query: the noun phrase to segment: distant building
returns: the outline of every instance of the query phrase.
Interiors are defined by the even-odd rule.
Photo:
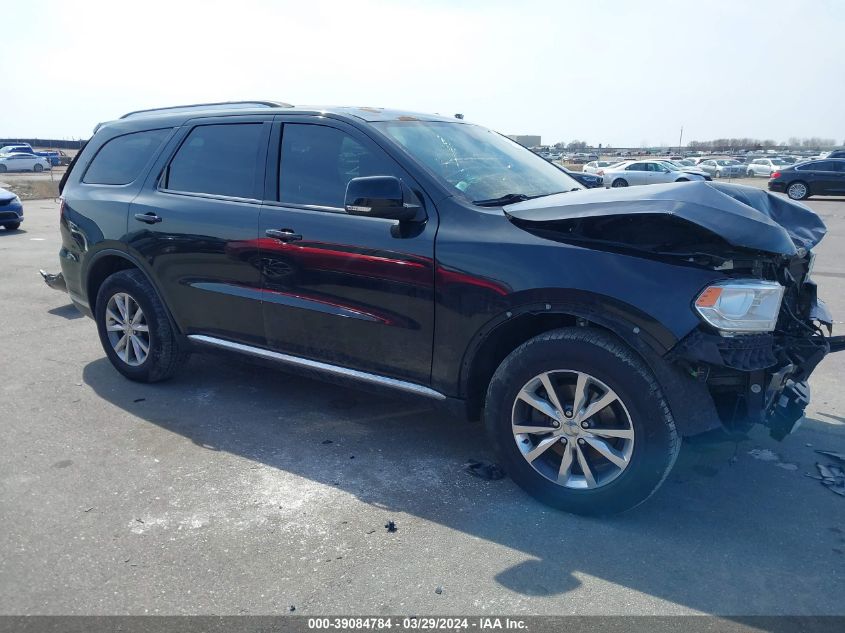
[[[506,135],[511,139],[527,148],[536,147],[541,145],[541,135]]]

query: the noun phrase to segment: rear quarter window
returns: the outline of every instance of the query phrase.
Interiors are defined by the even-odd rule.
[[[169,134],[170,128],[132,133],[116,137],[106,142],[99,150],[88,167],[81,182],[88,184],[117,185],[123,185],[131,183],[140,175],[141,171]]]

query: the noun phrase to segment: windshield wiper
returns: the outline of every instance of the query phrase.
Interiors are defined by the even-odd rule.
[[[508,193],[496,198],[478,200],[474,200],[473,204],[480,206],[497,206],[511,204],[531,199],[538,196],[531,196],[521,193]]]
[[[499,206],[517,203],[522,201],[564,193],[581,189],[579,188],[574,188],[569,190],[563,191],[552,192],[544,194],[530,195],[519,193],[509,193],[496,198],[479,200],[474,200],[473,204],[480,206]]]

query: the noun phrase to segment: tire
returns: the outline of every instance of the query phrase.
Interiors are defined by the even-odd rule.
[[[4,173],[7,172],[7,168],[6,165],[0,164],[0,173]]]
[[[625,180],[621,178],[617,178],[611,183],[611,187],[616,188],[621,187],[625,187],[629,186],[629,183]]]
[[[750,178],[754,178],[755,177],[755,173],[752,171],[751,170],[747,170],[746,173],[746,177]]]
[[[100,287],[96,298],[95,317],[101,344],[113,366],[128,379],[139,382],[151,383],[166,380],[172,377],[189,356],[188,352],[182,349],[178,336],[169,319],[165,308],[149,280],[137,269],[118,271],[107,278]],[[137,320],[135,334],[141,341],[140,348],[143,352],[142,342],[146,341],[147,352],[143,359],[139,358],[137,348],[126,345],[118,352],[115,347],[122,335],[125,339],[126,330],[108,331],[107,326],[118,324],[107,313],[120,317],[117,321],[124,321],[119,298],[127,296],[141,309],[143,317]],[[140,329],[145,326],[146,332]]]
[[[722,176],[722,172],[718,170],[715,173],[715,178],[721,178]]]
[[[679,178],[674,182],[689,182],[689,179],[687,178],[681,177],[683,178]]]
[[[789,198],[795,200],[804,200],[810,196],[810,190],[808,185],[802,181],[794,181],[787,186],[786,192]]]
[[[614,336],[597,329],[579,327],[556,330],[542,334],[524,343],[505,359],[494,374],[486,394],[484,417],[487,432],[503,468],[521,488],[544,503],[561,510],[584,515],[607,515],[626,511],[645,501],[656,491],[671,470],[680,449],[680,439],[667,403],[656,380],[641,358]],[[544,373],[557,386],[558,402],[566,411],[556,420],[541,413],[517,395],[537,389],[547,395],[541,377]],[[618,398],[577,424],[579,415],[570,411],[580,379],[577,372],[588,375],[589,403],[596,402],[612,391]],[[601,440],[625,456],[624,467],[615,466],[592,446],[597,437],[611,429],[630,433],[630,439],[607,437]],[[517,433],[514,423],[523,421],[527,428],[549,427],[550,431]],[[568,447],[571,465],[562,484],[559,475]],[[580,460],[583,455],[594,482],[592,487]],[[530,462],[526,454],[541,448],[547,446]],[[553,413],[557,408],[546,395],[546,403]],[[580,429],[585,424],[593,431]]]
[[[6,230],[13,231],[19,229],[21,223],[19,222],[14,222],[10,223],[6,223],[3,225]]]
[[[33,172],[42,172],[44,168],[41,164],[35,164],[33,167]]]

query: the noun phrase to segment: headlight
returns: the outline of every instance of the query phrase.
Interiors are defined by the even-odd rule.
[[[725,333],[743,333],[766,332],[774,330],[779,312],[784,289],[779,283],[755,280],[738,280],[718,283],[706,288],[696,299],[695,306],[698,313],[706,322],[715,328]]]

